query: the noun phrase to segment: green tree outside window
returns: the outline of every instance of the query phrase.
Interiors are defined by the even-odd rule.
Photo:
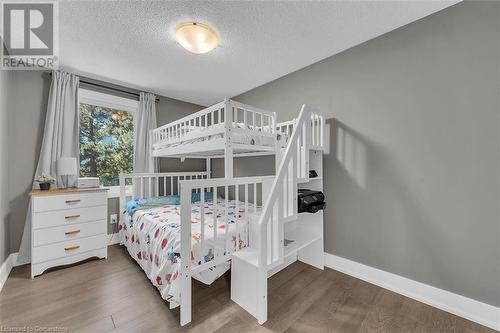
[[[133,124],[133,113],[81,103],[80,108],[80,177],[99,177],[101,184],[105,186],[114,186],[119,185],[119,173],[132,173],[133,169],[133,143],[134,139]]]

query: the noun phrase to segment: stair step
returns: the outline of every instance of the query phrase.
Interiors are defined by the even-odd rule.
[[[232,259],[236,258],[256,268],[258,267],[258,252],[256,249],[252,248],[246,248],[232,254],[233,258]],[[282,264],[283,260],[280,260],[268,265],[268,271]]]
[[[256,249],[248,247],[243,249],[232,254],[232,256],[237,257],[242,260],[253,266],[257,267],[258,265],[258,253],[257,249]]]
[[[291,222],[297,220],[297,214],[293,214],[295,215],[289,216],[283,219],[283,223],[286,223]]]
[[[284,256],[286,257],[292,255],[296,255],[297,252],[317,241],[322,239],[322,236],[314,233],[315,232],[305,231],[303,228],[285,233],[284,238],[288,240],[294,241],[284,247]]]

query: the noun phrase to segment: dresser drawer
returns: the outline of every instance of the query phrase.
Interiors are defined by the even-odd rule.
[[[105,191],[100,192],[82,193],[75,193],[51,195],[37,196],[33,197],[33,212],[39,212],[59,210],[97,206],[102,205],[108,201],[106,201],[107,195]]]
[[[65,241],[63,242],[40,246],[33,248],[32,255],[32,264],[43,262],[60,258],[63,258],[78,254],[97,249],[104,248],[107,246],[107,234],[102,234],[100,235]]]
[[[33,231],[33,246],[37,247],[43,245],[59,242],[76,239],[107,233],[107,227],[106,220],[104,220],[91,222],[71,224],[71,225],[49,228],[39,229]]]
[[[33,213],[32,229],[36,229],[59,226],[63,226],[71,224],[107,219],[107,207],[103,205],[94,207],[81,208],[62,210]]]

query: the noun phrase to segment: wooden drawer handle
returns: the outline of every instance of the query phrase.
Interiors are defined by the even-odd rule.
[[[66,220],[71,219],[77,218],[80,217],[80,214],[76,215],[65,216],[65,218]]]
[[[78,203],[82,201],[80,199],[76,199],[74,200],[66,200],[65,203],[68,204]]]
[[[78,246],[71,246],[63,248],[65,249],[65,251],[80,249],[79,248],[81,247],[77,245]]]
[[[65,232],[65,235],[77,234],[81,232],[80,231],[79,229],[77,230],[76,230]]]

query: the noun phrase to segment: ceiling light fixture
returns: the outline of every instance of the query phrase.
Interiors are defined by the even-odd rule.
[[[193,22],[177,24],[176,31],[176,39],[179,44],[189,51],[196,54],[203,54],[209,52],[218,46],[219,42],[219,36],[211,27],[205,24]]]

